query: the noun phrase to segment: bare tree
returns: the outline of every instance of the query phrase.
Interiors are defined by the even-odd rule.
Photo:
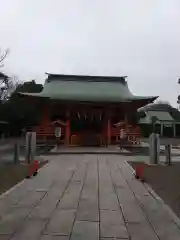
[[[8,55],[9,53],[9,49],[7,49],[4,51],[2,51],[1,47],[0,50],[0,68],[4,67],[4,61]]]
[[[17,87],[20,83],[17,77],[18,76],[14,76],[10,77],[5,74],[2,72],[0,72],[0,100],[4,101],[9,99],[12,94],[16,89]],[[0,68],[3,68],[4,66],[4,61],[7,57],[10,51],[8,47],[4,52],[0,47]]]
[[[178,107],[177,107],[179,111],[180,109],[180,96],[179,94],[177,100]],[[180,78],[178,78],[178,84],[180,84]]]
[[[1,100],[4,101],[9,100],[9,98],[10,98],[12,94],[21,83],[18,78],[18,77],[14,75],[15,76],[9,77],[7,78],[1,86],[0,97]]]

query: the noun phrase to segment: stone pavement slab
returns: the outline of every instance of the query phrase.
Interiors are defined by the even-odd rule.
[[[24,225],[23,229],[19,232],[13,237],[12,236],[12,240],[33,240],[31,239],[35,240],[39,240],[41,237],[41,233],[45,226],[46,222],[42,220],[36,220],[32,219],[34,220],[27,220],[24,224]]]
[[[94,200],[81,200],[77,211],[77,220],[80,221],[87,221],[94,222],[92,221],[96,222],[99,221],[99,213],[98,204],[98,200],[97,198]]]
[[[98,171],[97,158],[95,158],[91,156],[91,161],[90,159],[87,168],[87,172],[85,177],[82,191],[78,207],[77,212],[77,220],[80,221],[91,221],[89,222],[95,221],[99,221],[99,217],[98,200]]]
[[[30,191],[17,203],[18,207],[29,207],[37,205],[40,200],[46,195],[46,191],[34,191],[32,190]]]
[[[108,237],[115,238],[124,238],[128,239],[128,236],[124,220],[123,219],[122,213],[120,211],[102,210],[100,212],[100,233],[101,237],[110,238]]]
[[[128,232],[131,237],[131,240],[158,240],[157,235],[156,237],[156,233],[155,235],[153,230],[152,232],[152,228],[150,224],[146,222],[142,222],[140,223],[129,223],[127,224],[127,228]]]
[[[51,156],[51,161],[41,169],[38,175],[34,178],[25,180],[14,189],[0,198],[0,240],[19,240],[23,239],[44,240],[54,239],[67,240],[85,240],[110,240],[114,239],[149,240],[180,240],[180,227],[174,220],[167,210],[164,204],[151,195],[145,185],[135,179],[129,166],[123,156],[117,155],[90,154],[72,155],[61,155]]]
[[[83,163],[79,165],[77,170],[73,176],[72,179],[73,182],[79,182],[83,183],[87,168],[87,163],[85,162],[86,163],[81,162]]]
[[[99,229],[98,222],[90,222],[76,221],[74,225],[74,227],[72,233],[71,240],[93,240],[99,240]]]
[[[11,208],[10,208],[6,215],[4,215],[0,222],[0,235],[3,234],[11,235],[12,234],[16,232],[21,226],[25,219],[29,215],[30,211],[30,208],[18,208],[13,207]]]
[[[50,219],[53,211],[56,207],[58,203],[59,199],[55,198],[53,195],[49,194],[47,194],[39,203],[36,207],[32,209],[29,217],[31,218]]]
[[[45,230],[44,233],[50,233],[60,235],[70,235],[74,220],[75,216],[75,210],[71,210],[57,209],[52,216],[52,217]]]
[[[10,235],[0,235],[0,240],[9,240],[10,239]]]
[[[40,240],[69,240],[69,237],[67,236],[62,236],[58,235],[60,236],[56,235],[57,236],[53,235],[43,235]]]
[[[82,188],[82,183],[80,182],[72,182],[68,188],[66,190],[63,197],[62,198],[60,203],[59,206],[62,209],[77,209],[77,208],[79,201],[80,195]]]
[[[119,205],[116,193],[115,193],[113,184],[111,178],[110,171],[106,161],[99,161],[99,208],[102,210],[117,210],[119,209]]]

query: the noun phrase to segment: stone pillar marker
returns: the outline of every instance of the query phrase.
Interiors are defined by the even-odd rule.
[[[18,164],[19,160],[19,144],[17,141],[14,146],[14,164]]]
[[[27,132],[26,135],[26,152],[25,159],[28,164],[30,164],[31,158],[31,148],[30,150],[31,146],[31,132]]]
[[[152,164],[158,164],[159,162],[160,145],[159,135],[154,133],[152,133],[149,139],[149,146],[150,156],[149,163]]]
[[[165,146],[165,158],[166,158],[165,162],[167,165],[171,165],[171,146],[172,145],[168,144],[166,145]]]
[[[35,160],[36,150],[36,132],[32,132],[31,135],[31,161],[34,161]]]
[[[176,125],[177,124],[173,123],[173,137],[176,137]]]
[[[161,123],[161,129],[160,133],[162,134],[160,134],[162,138],[163,136],[163,123]]]
[[[34,162],[36,147],[36,133],[34,132],[27,132],[26,135],[26,161],[29,165],[33,160]]]

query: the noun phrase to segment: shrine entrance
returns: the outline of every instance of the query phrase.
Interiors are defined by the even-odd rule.
[[[104,127],[103,120],[103,116],[101,115],[89,115],[91,114],[85,115],[86,114],[83,115],[79,113],[78,113],[76,117],[71,118],[71,143],[72,145],[91,146],[98,146],[102,145],[103,131],[103,125]]]

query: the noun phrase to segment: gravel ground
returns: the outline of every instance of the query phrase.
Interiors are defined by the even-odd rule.
[[[7,147],[3,149],[1,147],[0,152],[0,163],[9,163],[13,162],[13,159],[14,149],[12,145],[9,145],[8,149]],[[44,155],[47,154],[52,147],[37,147],[36,152],[36,156]],[[23,146],[21,147],[20,148],[19,154],[20,158],[20,161],[24,161],[25,159],[25,147]]]
[[[158,165],[146,165],[144,174],[145,180],[154,190],[164,201],[176,214],[179,218],[180,216],[180,187],[179,189],[180,183],[180,162],[174,162],[173,165],[169,166],[163,165],[164,164]],[[129,162],[134,169],[137,165],[139,163],[135,162]]]
[[[11,163],[5,163],[0,165],[0,194],[4,192],[9,189],[15,185],[20,181],[21,181],[25,178],[26,178],[28,171],[27,165],[19,164],[16,165]],[[43,166],[43,165],[47,163],[47,161],[43,161],[39,163],[39,168]]]

